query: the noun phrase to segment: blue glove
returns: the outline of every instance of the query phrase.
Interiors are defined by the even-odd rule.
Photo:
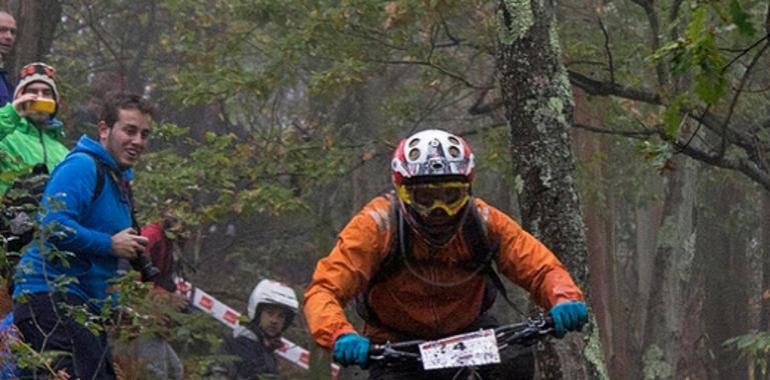
[[[567,331],[580,331],[588,319],[587,309],[585,303],[580,301],[568,301],[557,304],[551,308],[550,313],[554,322],[554,335],[559,338],[563,338]]]
[[[350,333],[339,336],[336,340],[333,347],[333,359],[344,366],[356,364],[362,367],[362,368],[366,366],[368,359],[368,355],[370,344],[370,340],[355,333]]]

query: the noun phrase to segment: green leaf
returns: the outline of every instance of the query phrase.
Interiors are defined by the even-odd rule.
[[[695,8],[692,14],[692,17],[685,30],[685,34],[689,40],[694,41],[698,40],[706,31],[707,27],[706,25],[708,14],[708,9],[705,4],[701,4]]]
[[[752,37],[757,33],[756,29],[750,20],[751,16],[744,10],[739,0],[731,0],[729,7],[729,11],[730,17],[732,21],[738,28],[739,32],[747,36]]]
[[[666,109],[663,114],[664,128],[665,131],[668,136],[673,137],[677,136],[684,117],[683,109],[686,103],[686,95],[680,94],[675,97],[671,103]]]

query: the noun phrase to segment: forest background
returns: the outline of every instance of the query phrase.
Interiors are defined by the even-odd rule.
[[[248,294],[260,278],[274,278],[291,285],[301,296],[319,258],[327,254],[348,218],[372,197],[389,189],[389,156],[399,139],[426,128],[444,128],[468,138],[478,158],[474,193],[509,214],[551,247],[586,291],[594,320],[584,333],[540,347],[542,360],[541,378],[685,379],[766,378],[770,319],[770,74],[770,4],[763,0],[583,0],[567,1],[335,0],[193,0],[77,1],[0,1],[15,15],[19,28],[17,45],[6,67],[12,73],[25,63],[42,60],[53,65],[61,78],[62,112],[70,145],[81,133],[93,133],[98,101],[110,90],[125,89],[143,93],[161,105],[150,153],[144,155],[134,184],[142,221],[154,220],[162,208],[170,207],[182,214],[193,232],[182,253],[184,277],[231,306],[244,310]],[[174,331],[173,342],[185,360],[189,377],[196,378],[225,329],[204,318]],[[301,317],[287,334],[294,342],[313,348]],[[326,370],[305,372],[287,367],[291,378],[325,378]],[[523,317],[498,304],[497,315],[510,323]],[[328,357],[314,349],[314,368],[323,368]],[[341,378],[358,378],[363,372],[349,370]],[[523,309],[530,307],[525,295],[517,294]]]

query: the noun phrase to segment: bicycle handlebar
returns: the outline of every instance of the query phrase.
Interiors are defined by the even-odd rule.
[[[530,346],[554,331],[554,323],[552,317],[538,314],[522,322],[500,326],[493,329],[498,345],[498,349],[502,350],[512,345]],[[391,363],[421,362],[421,355],[419,349],[419,345],[429,340],[412,340],[393,343],[389,342],[379,345],[372,345],[369,351],[369,360]]]

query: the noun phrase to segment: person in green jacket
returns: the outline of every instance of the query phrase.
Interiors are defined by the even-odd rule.
[[[0,197],[3,201],[0,210],[4,210],[7,191],[16,178],[32,172],[33,168],[39,164],[44,164],[49,173],[62,161],[68,152],[67,148],[61,141],[63,124],[54,118],[59,104],[60,96],[56,85],[57,77],[53,68],[43,63],[30,63],[20,70],[18,83],[13,93],[13,100],[0,108]],[[6,241],[4,247],[6,254],[5,265],[0,271],[0,315],[7,314],[10,299],[8,286],[14,262],[19,259],[8,256],[8,252],[19,252],[32,235],[32,231],[24,231],[18,240]],[[53,100],[53,109],[48,112],[34,111],[33,103],[39,99],[48,100],[48,107]],[[14,229],[7,226],[14,223],[9,220],[9,215],[3,214],[0,224],[4,239],[6,233]],[[0,21],[0,34],[3,25]]]
[[[5,194],[15,176],[27,173],[37,164],[46,164],[49,174],[57,164],[63,160],[69,150],[60,140],[63,136],[63,125],[59,120],[54,118],[59,107],[60,97],[56,84],[58,79],[53,68],[47,64],[36,62],[24,66],[19,73],[19,82],[15,89],[13,102],[0,108],[0,195]],[[53,101],[53,107],[47,110],[42,110],[45,106],[44,100]]]

